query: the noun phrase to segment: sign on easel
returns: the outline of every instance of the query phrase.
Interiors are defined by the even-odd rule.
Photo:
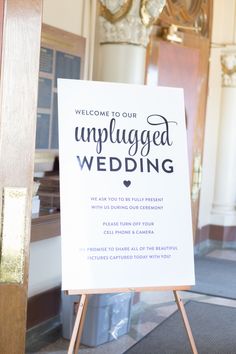
[[[62,290],[74,290],[80,293],[95,293],[131,289],[139,289],[160,287],[177,288],[181,286],[190,286],[194,284],[194,265],[186,133],[183,89],[125,84],[58,79],[59,136],[60,180],[61,210],[62,262]]]

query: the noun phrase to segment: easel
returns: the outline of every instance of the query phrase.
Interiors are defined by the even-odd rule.
[[[81,295],[68,353],[77,354],[84,322],[89,294],[120,292],[133,292],[166,290],[173,291],[176,303],[181,314],[193,354],[197,354],[197,350],[184,306],[178,294],[179,290],[187,290],[194,281],[194,267],[183,260],[188,251],[193,255],[191,242],[187,242],[187,237],[191,237],[191,221],[187,156],[187,147],[184,143],[186,136],[183,89],[147,87],[112,83],[59,79],[58,84],[59,118],[60,193],[63,206],[61,218],[62,237],[65,237],[67,246],[63,258],[66,266],[63,272],[66,286],[74,286],[67,289],[69,295]],[[84,171],[80,160],[78,167],[78,150],[84,156],[83,165],[85,165],[88,151],[86,139],[75,138],[74,134],[78,120],[71,115],[71,107],[78,107],[78,96],[80,102],[87,106],[90,118],[86,119],[78,114],[77,118],[81,119],[82,129],[96,129],[96,136],[101,128],[107,135],[106,139],[100,138],[100,143],[106,144],[105,157],[109,159],[111,155],[123,159],[129,156],[148,157],[151,148],[152,150],[150,157],[155,155],[154,148],[159,145],[168,152],[168,156],[176,167],[176,172],[171,178],[160,177],[156,189],[157,180],[155,172],[147,178],[145,191],[142,190],[143,183],[134,183],[128,191],[131,181],[121,179],[119,186],[112,172],[121,169],[104,168],[99,170],[109,172],[104,179],[112,189],[104,184],[101,188],[97,188],[97,174],[93,173],[88,164]],[[145,241],[146,237],[142,240],[138,235],[133,242],[129,243],[134,237],[125,239],[117,234],[117,241],[105,235],[107,230],[112,230],[112,221],[117,220],[121,231],[131,229],[123,229],[125,221],[133,221],[129,224],[134,234],[141,231],[140,215],[144,213],[142,205],[132,197],[165,196],[167,205],[171,204],[170,208],[166,208],[166,212],[160,215],[162,226],[154,233],[162,236],[157,244]],[[175,262],[180,260],[181,264],[177,267],[179,276],[185,275],[180,273],[184,267],[189,270],[188,276],[178,278],[178,286],[173,283],[159,288],[152,270],[156,262],[150,258],[157,256],[164,259],[168,254],[164,254],[165,247],[159,249],[158,245],[162,246],[175,245],[174,249],[170,248],[170,258],[173,251],[182,248],[169,264],[168,273],[173,278]],[[123,284],[123,275],[119,270],[122,261],[123,270],[129,259],[133,259],[124,284],[145,284],[145,279],[139,278],[140,270],[150,272],[148,283],[153,287],[110,289],[90,289],[91,284],[113,284]],[[113,118],[114,97],[119,104],[119,116],[127,112],[137,112],[135,130],[131,121],[119,120],[119,126],[124,125],[123,130],[115,127],[116,118]],[[94,107],[107,114],[108,119],[98,119],[96,128],[91,128],[93,119],[92,114]],[[108,215],[106,209],[119,206],[121,196],[122,206],[130,207],[128,217],[111,210]],[[103,148],[95,149],[98,139],[94,137],[91,141],[91,148],[98,158]],[[142,222],[155,220],[157,215],[155,210],[149,210]],[[107,275],[100,271],[100,267],[94,268],[100,260],[107,261],[107,265],[103,262],[102,267],[108,267]],[[84,209],[80,220],[78,223],[78,211],[74,206],[74,200]],[[87,222],[93,219],[97,208],[105,209],[94,220],[91,226]],[[138,256],[150,257],[144,269]],[[150,135],[148,139],[141,138],[149,125]],[[123,171],[130,172],[137,169],[130,169],[122,163]],[[104,226],[101,217],[104,212],[104,220],[109,221],[109,226]],[[106,255],[107,257],[96,258],[90,259],[90,255]],[[142,108],[136,105],[137,98],[143,102]],[[89,284],[89,289],[78,290],[84,284]],[[181,236],[181,245],[172,239]],[[172,224],[164,230],[164,223],[169,223],[170,219]],[[130,138],[134,131],[138,134],[135,139]],[[108,190],[116,201],[110,201]],[[117,274],[117,282],[113,282],[113,274]],[[180,198],[183,199],[182,207],[178,208]],[[104,246],[115,245],[112,251]],[[89,277],[90,273],[94,275],[95,283]],[[149,245],[152,252],[156,250],[156,254],[149,254]],[[145,168],[140,165],[140,172],[145,172]],[[78,172],[81,178],[79,185],[77,181]],[[156,230],[153,222],[149,229]],[[163,270],[161,263],[156,270]],[[112,138],[119,132],[120,138]],[[89,184],[94,184],[94,188],[87,188]],[[88,268],[84,273],[87,258]],[[168,106],[171,99],[171,112]],[[129,258],[120,257],[127,254]],[[123,145],[122,150],[117,143]],[[87,232],[89,237],[83,238]],[[172,195],[171,190],[177,191]],[[138,250],[140,254],[133,253]],[[76,255],[75,260],[71,254]],[[141,175],[137,178],[140,182]],[[102,165],[106,162],[98,162]],[[77,233],[71,232],[71,228]],[[175,172],[174,170],[164,172]],[[78,277],[79,268],[81,272]],[[135,144],[135,151],[132,150]]]
[[[85,318],[88,301],[88,294],[82,294],[80,300],[76,317],[72,334],[69,345],[68,354],[77,354],[79,350],[80,342],[81,337]],[[178,293],[178,290],[185,290],[190,288],[183,287],[179,287],[174,289],[165,288],[161,288],[161,290],[169,290],[173,291],[174,296],[178,309],[180,312],[184,325],[189,341],[191,348],[193,354],[199,354],[196,347],[195,342],[185,309],[184,305]],[[68,291],[68,295],[78,295],[80,292],[72,291]],[[129,291],[140,291],[145,290],[143,289],[129,289]],[[154,289],[155,288],[150,289],[144,288],[147,290],[160,290],[160,288]],[[122,291],[121,289],[118,291]]]

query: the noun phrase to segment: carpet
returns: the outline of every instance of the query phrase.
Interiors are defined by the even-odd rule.
[[[221,297],[233,299],[236,299],[236,262],[207,257],[195,257],[195,265],[196,285],[189,290],[192,292],[200,293],[208,295]]]
[[[229,307],[210,304],[193,301],[189,301],[185,306],[188,317],[195,341],[199,354],[236,354],[236,308]],[[122,354],[192,354],[191,348],[188,339],[179,311],[177,311],[165,320],[147,335],[124,353]]]

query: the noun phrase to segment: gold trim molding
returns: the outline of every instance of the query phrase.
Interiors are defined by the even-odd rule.
[[[157,0],[159,1],[151,0],[153,1],[147,0],[141,0],[140,7],[140,17],[143,24],[148,27],[154,24],[157,19],[165,6],[166,0]]]
[[[100,15],[104,17],[105,19],[111,23],[114,23],[120,20],[125,17],[130,10],[133,2],[133,0],[123,0],[123,4],[114,12],[109,5],[109,1],[104,0],[100,0]]]
[[[125,45],[138,46],[142,46],[142,45],[135,43],[131,43],[127,41],[116,42],[114,41],[112,42],[100,42],[100,45],[108,45],[106,44],[115,45],[119,44],[121,45]],[[144,48],[146,48],[145,46]]]

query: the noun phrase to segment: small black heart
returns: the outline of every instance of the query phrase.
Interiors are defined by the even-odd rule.
[[[131,185],[131,181],[129,180],[124,180],[123,183],[126,187],[129,187]]]

